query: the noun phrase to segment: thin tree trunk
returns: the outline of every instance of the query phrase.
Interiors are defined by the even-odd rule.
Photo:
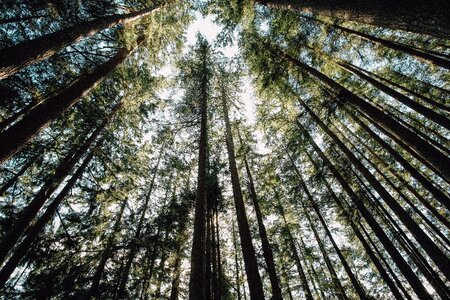
[[[34,107],[20,120],[6,130],[0,133],[0,142],[2,146],[0,149],[0,163],[5,161],[17,152],[52,121],[59,117],[68,109],[76,103],[97,85],[111,72],[132,53],[133,50],[121,49],[115,56],[102,65],[98,67],[92,72],[78,78],[75,82],[60,93],[40,103]],[[141,36],[138,40],[138,44],[144,41]]]
[[[92,297],[96,298],[100,295],[98,290],[100,283],[101,279],[103,275],[106,264],[108,260],[111,256],[114,244],[116,234],[119,232],[120,226],[122,222],[122,217],[126,207],[128,199],[127,199],[122,202],[122,204],[116,217],[116,220],[113,226],[112,231],[109,236],[104,250],[103,250],[101,258],[98,264],[92,279],[91,287],[89,289],[84,295],[80,297],[80,300],[88,300]]]
[[[238,257],[237,241],[236,236],[234,224],[232,224],[232,234],[234,250],[235,269],[236,281],[237,300],[242,300],[241,292],[240,287],[240,277],[239,275],[240,269]]]
[[[296,243],[295,242],[288,223],[286,219],[285,214],[283,207],[280,202],[279,200],[278,202],[278,209],[284,222],[284,226],[286,231],[289,243],[289,246],[292,252],[292,256],[293,256],[300,279],[303,291],[304,291],[305,297],[307,300],[311,300],[313,299],[312,295],[311,290],[308,283],[303,267],[302,268],[300,257],[296,247]]]
[[[289,55],[280,51],[275,50],[274,54],[289,62],[305,71],[314,77],[337,93],[339,98],[350,103],[359,110],[370,116],[377,123],[406,144],[410,147],[408,150],[412,150],[424,160],[428,162],[438,170],[442,176],[448,180],[450,180],[450,158],[449,158],[405,127],[397,122],[382,111],[359,97],[330,78],[313,68],[303,63]]]
[[[225,126],[225,135],[227,148],[233,195],[237,217],[240,238],[247,277],[250,293],[250,298],[253,300],[260,300],[264,299],[264,295],[262,283],[258,268],[255,250],[252,243],[252,239],[245,210],[245,207],[236,164],[233,137],[232,139],[231,127],[228,113],[228,109],[225,97],[222,97],[222,108],[224,116]]]
[[[53,175],[48,177],[44,184],[32,200],[22,211],[10,231],[5,234],[0,244],[0,263],[4,260],[9,251],[13,248],[15,244],[19,239],[22,234],[38,213],[41,208],[64,179],[83,155],[87,152],[99,135],[105,128],[113,118],[116,113],[122,106],[121,102],[115,106],[110,114],[102,123],[86,140],[81,146],[76,146],[72,148],[56,169]]]
[[[272,248],[269,242],[265,226],[263,220],[263,218],[255,188],[253,178],[246,158],[244,155],[244,162],[247,175],[249,182],[249,188],[250,196],[253,201],[253,203],[257,219],[258,227],[262,245],[263,253],[264,258],[266,263],[270,281],[272,289],[272,300],[282,300],[282,294],[279,282],[276,271]]]
[[[445,206],[450,211],[450,198],[446,195],[431,182],[423,175],[394,149],[385,141],[381,138],[374,132],[361,120],[353,113],[346,109],[346,111],[357,124],[364,130],[369,134],[369,136],[382,146],[395,160],[401,164],[403,168],[407,171],[424,187],[432,194],[439,203]]]
[[[21,167],[21,169],[8,180],[0,189],[0,196],[1,196],[10,188],[17,182],[18,178],[24,174],[33,164],[36,160],[40,157],[41,153],[37,153],[39,154],[35,155]]]
[[[407,54],[434,65],[439,66],[443,68],[450,69],[450,61],[433,54],[428,53],[421,49],[417,49],[407,45],[377,37],[369,34],[344,27],[337,24],[331,24],[327,22],[314,18],[303,15],[300,17],[312,20],[319,23],[323,24],[328,27],[334,28],[358,37],[364,40],[369,41],[400,52]]]
[[[450,122],[448,118],[436,112],[398,92],[386,85],[378,81],[365,73],[370,73],[365,70],[356,67],[348,63],[340,61],[336,63],[346,70],[366,81],[378,89],[419,113],[438,124],[447,129],[450,130]]]
[[[347,182],[318,146],[309,134],[299,122],[297,122],[298,127],[304,134],[314,149],[324,162],[350,198],[363,217],[372,229],[391,257],[399,269],[403,274],[413,289],[420,299],[427,299],[431,300],[432,298],[422,284],[421,280],[417,276],[416,274],[410,267],[403,257],[392,243],[390,239],[354,191],[350,187]]]
[[[303,12],[312,13],[327,17],[333,18],[343,22],[350,21],[398,30],[402,30],[429,35],[443,39],[447,39],[450,35],[450,27],[449,23],[450,15],[450,7],[448,2],[436,0],[432,2],[421,0],[399,0],[394,2],[387,0],[381,0],[373,2],[350,0],[327,0],[323,1],[307,0],[300,1],[290,0],[255,0],[259,3],[273,8],[297,10]]]
[[[220,241],[220,232],[218,214],[219,214],[218,205],[218,199],[216,198],[215,200],[216,202],[214,207],[215,211],[215,217],[216,239],[216,243],[217,265],[217,277],[218,275],[217,284],[217,289],[215,295],[215,299],[213,300],[218,300],[222,299],[222,295],[221,297],[222,291],[222,262],[221,258]]]
[[[128,280],[128,278],[134,258],[138,250],[139,250],[138,243],[144,223],[146,213],[148,209],[152,192],[155,184],[155,180],[158,172],[159,166],[162,156],[165,150],[161,148],[154,170],[149,189],[145,197],[144,205],[141,209],[141,214],[137,225],[135,234],[131,242],[131,246],[129,254],[128,254],[122,275],[119,285],[117,294],[116,299],[122,299],[126,298],[126,287]]]
[[[23,42],[5,49],[0,50],[0,57],[3,57],[0,61],[0,80],[8,77],[18,72],[22,69],[38,62],[49,58],[64,48],[93,35],[102,30],[121,24],[125,24],[149,15],[157,8],[152,7],[139,11],[126,14],[118,14],[104,17],[86,22],[52,33],[40,37],[30,41]]]
[[[34,241],[38,238],[39,233],[43,230],[44,226],[49,222],[60,204],[66,197],[75,184],[82,175],[93,157],[94,153],[91,151],[77,170],[68,181],[67,183],[61,191],[50,204],[46,209],[42,216],[38,218],[36,222],[28,228],[25,233],[25,237],[21,243],[14,249],[14,252],[0,271],[0,289],[4,287],[5,284],[20,262],[29,250]]]
[[[204,284],[205,290],[205,299],[211,299],[211,276],[212,278],[211,265],[212,260],[211,257],[211,224],[210,205],[211,199],[207,199],[206,222],[206,240],[205,263],[205,268],[206,266],[204,280],[205,280]],[[208,195],[207,198],[209,198]]]
[[[403,208],[389,193],[381,184],[354,155],[342,142],[321,120],[300,98],[301,104],[313,119],[332,139],[350,161],[366,179],[403,223],[409,230],[425,251],[446,277],[450,281],[450,260],[434,242],[429,237]]]

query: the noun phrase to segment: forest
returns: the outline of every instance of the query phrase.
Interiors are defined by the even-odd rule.
[[[55,0],[1,0],[0,5],[0,299],[46,299],[289,300],[305,299],[376,300],[450,299],[450,1],[444,0]]]

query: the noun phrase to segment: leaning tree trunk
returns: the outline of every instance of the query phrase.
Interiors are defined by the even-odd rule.
[[[345,145],[321,120],[300,98],[300,102],[305,110],[307,111],[312,118],[322,129],[327,135],[331,137],[338,147],[345,155],[356,169],[358,170],[377,192],[405,226],[413,235],[417,241],[422,247],[448,280],[450,280],[450,259],[443,252],[429,237],[395,199],[390,194],[382,185]]]
[[[340,67],[357,76],[361,79],[369,83],[381,91],[388,95],[431,120],[440,125],[450,131],[450,120],[445,116],[440,114],[400,93],[379,81],[373,78],[365,73],[371,73],[367,71],[342,61],[336,63],[340,66]]]
[[[35,155],[24,164],[17,173],[14,174],[5,184],[1,186],[0,191],[0,196],[1,196],[10,188],[14,185],[19,178],[21,176],[28,170],[41,155],[43,151],[44,150],[40,150],[38,154]]]
[[[450,181],[450,158],[445,155],[419,137],[410,130],[397,122],[381,110],[369,103],[365,101],[361,98],[341,85],[317,70],[287,54],[278,50],[273,50],[274,55],[278,55],[284,60],[300,68],[333,90],[339,98],[350,103],[350,104],[371,117],[376,122],[387,131],[408,145],[408,150],[412,151],[433,166],[445,178]]]
[[[381,145],[397,162],[401,164],[403,168],[434,196],[436,200],[450,210],[450,198],[438,188],[434,186],[432,182],[430,181],[423,175],[384,140],[381,138],[371,129],[359,118],[352,112],[346,110],[354,121],[365,131],[369,134],[369,136]]]
[[[36,135],[48,125],[52,121],[59,117],[64,112],[78,101],[98,84],[118,65],[128,57],[133,50],[121,49],[115,56],[102,65],[96,68],[93,72],[80,77],[75,82],[60,93],[52,97],[32,108],[22,119],[6,130],[0,133],[0,142],[2,146],[0,149],[0,163],[6,160],[18,151]],[[144,41],[142,37],[138,39],[138,44]]]
[[[270,281],[272,289],[272,300],[282,300],[282,293],[276,271],[272,248],[269,242],[265,226],[263,220],[263,218],[255,188],[252,175],[246,158],[244,155],[244,162],[247,175],[249,182],[249,188],[250,196],[253,201],[253,203],[257,219],[258,227],[262,245],[263,253],[264,258],[266,263]]]
[[[30,224],[45,203],[69,173],[82,156],[87,152],[99,135],[105,128],[113,118],[116,113],[122,106],[121,102],[115,106],[110,114],[102,123],[86,140],[82,145],[73,147],[56,169],[52,176],[49,175],[43,186],[41,188],[30,203],[22,210],[18,219],[14,224],[10,231],[7,232],[0,243],[0,262],[2,262],[8,253],[14,246],[24,231]]]
[[[360,198],[351,188],[347,182],[342,176],[335,166],[331,163],[327,156],[325,155],[306,130],[298,121],[297,125],[301,131],[303,133],[314,149],[350,198],[355,206],[372,229],[377,237],[383,245],[399,269],[403,274],[413,289],[420,299],[427,299],[431,300],[432,298],[423,285],[421,281],[405,260],[398,250],[393,244],[383,229],[364,204]]]
[[[69,193],[75,184],[82,175],[93,157],[94,153],[95,152],[91,151],[77,170],[68,181],[67,183],[61,191],[49,205],[44,212],[33,225],[29,226],[25,234],[25,237],[19,245],[15,248],[13,253],[0,271],[0,289],[3,288],[6,282],[17,267],[21,260],[26,255],[34,241],[38,238],[39,233],[43,230],[44,226],[49,222],[59,206]]]
[[[114,26],[120,24],[125,24],[146,16],[152,13],[156,9],[153,7],[139,11],[126,14],[120,14],[108,16],[78,24],[74,26],[28,41],[0,50],[0,80],[8,77],[18,72],[22,69],[52,56],[59,51],[68,46],[93,35],[100,31]]]
[[[245,266],[250,293],[250,298],[253,300],[260,300],[265,299],[263,289],[261,278],[259,273],[255,250],[252,243],[252,239],[246,214],[245,208],[235,157],[234,145],[228,113],[228,109],[225,97],[222,97],[222,107],[225,124],[225,136],[227,149],[233,194],[237,216],[238,226]]]
[[[324,0],[320,1],[312,0],[256,0],[256,2],[270,7],[284,9],[291,9],[333,18],[342,21],[350,21],[398,30],[402,30],[429,35],[447,40],[450,35],[450,5],[448,1],[442,0],[427,1],[425,0],[401,0],[393,1],[387,0],[369,1],[347,0]]]

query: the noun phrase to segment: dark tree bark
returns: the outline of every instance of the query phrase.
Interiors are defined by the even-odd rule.
[[[0,80],[8,77],[18,72],[22,69],[52,56],[59,51],[66,47],[105,29],[110,28],[119,24],[125,24],[146,16],[152,13],[156,9],[154,7],[127,14],[106,16],[101,18],[86,22],[31,40],[0,50],[0,57],[3,57],[0,61]]]
[[[207,188],[207,158],[208,136],[208,99],[207,90],[208,80],[206,72],[204,72],[201,84],[200,107],[200,130],[197,181],[197,192],[195,205],[194,222],[193,238],[191,256],[191,269],[189,285],[189,300],[204,300],[205,292],[204,284],[205,268],[205,252],[206,248],[205,239],[206,204]],[[202,63],[203,70],[207,69],[205,56]]]
[[[18,151],[52,121],[59,117],[64,112],[72,106],[104,79],[114,68],[126,59],[133,50],[121,49],[115,56],[102,65],[96,68],[93,72],[80,77],[75,82],[60,93],[35,106],[20,120],[6,130],[0,133],[0,142],[2,146],[0,149],[0,163],[6,160]]]
[[[278,198],[278,209],[284,222],[284,228],[286,231],[287,236],[290,250],[296,266],[300,279],[302,288],[304,292],[306,300],[313,300],[312,294],[303,268],[301,262],[299,254],[297,250],[296,244],[288,223],[286,219],[285,213],[283,207]]]
[[[235,157],[234,145],[228,113],[228,109],[225,97],[222,97],[222,107],[225,124],[225,135],[229,164],[234,202],[237,216],[238,226],[245,266],[250,293],[250,298],[253,300],[260,300],[265,299],[263,289],[261,278],[259,273],[255,250],[252,243],[252,239],[247,219],[239,177]]]
[[[116,113],[122,106],[121,102],[115,106],[110,114],[94,132],[84,141],[82,145],[73,147],[56,169],[53,175],[48,175],[44,184],[39,191],[34,197],[32,201],[23,209],[10,231],[7,232],[0,243],[0,262],[2,262],[8,253],[19,239],[22,234],[36,216],[45,203],[80,159],[90,148],[100,134],[111,121]]]
[[[234,224],[232,224],[232,234],[234,250],[234,259],[235,267],[236,283],[237,300],[242,300],[240,285],[240,269],[238,255],[238,251],[236,234]]]
[[[46,209],[42,216],[40,216],[34,224],[29,226],[25,233],[25,236],[21,243],[14,249],[14,252],[0,271],[0,289],[3,288],[6,282],[17,267],[20,262],[29,250],[30,247],[37,238],[39,234],[43,229],[45,225],[49,222],[60,204],[66,197],[75,184],[82,175],[93,157],[93,152],[91,151],[84,160],[77,170],[68,181],[67,183],[61,191],[49,205]]]
[[[443,68],[450,69],[450,61],[438,56],[407,45],[377,37],[363,32],[351,29],[335,24],[330,24],[315,18],[306,16],[302,16],[302,18],[306,18],[325,25],[330,28],[334,28],[347,33],[357,36],[362,39],[368,41],[372,42],[397,51],[402,52],[434,65],[439,66]]]
[[[153,174],[149,188],[147,193],[145,197],[144,203],[141,209],[141,212],[134,236],[130,244],[130,250],[126,259],[126,260],[119,285],[116,299],[126,299],[126,287],[128,280],[129,275],[134,258],[137,253],[139,249],[139,241],[141,234],[142,229],[144,225],[145,217],[147,211],[149,206],[150,200],[153,190],[161,159],[165,149],[161,149],[159,154],[158,159],[154,168]]]
[[[390,239],[355,192],[351,188],[333,164],[329,160],[302,125],[297,121],[297,125],[325,164],[348,195],[355,206],[372,229],[395,263],[410,284],[416,294],[422,299],[427,299],[431,300],[432,298],[423,285],[421,281],[410,267],[398,250],[392,243]]]
[[[446,277],[450,281],[450,260],[443,252],[428,236],[402,207],[389,193],[382,185],[345,145],[321,120],[300,98],[300,102],[305,110],[306,110],[315,122],[321,127],[323,131],[327,133],[349,160],[371,185],[383,199],[409,231],[413,234],[415,238]]]
[[[435,169],[439,171],[442,176],[450,181],[450,158],[446,156],[435,148],[419,137],[410,130],[397,122],[381,110],[369,103],[359,97],[330,78],[313,68],[303,63],[291,56],[280,51],[274,50],[274,55],[278,55],[283,59],[298,67],[317,79],[325,85],[332,89],[337,95],[341,99],[348,102],[359,110],[370,116],[376,122],[387,131],[408,145],[408,150],[414,151],[418,155],[425,161],[431,164]]]
[[[92,298],[90,297],[96,298],[100,295],[98,290],[102,276],[103,276],[104,270],[107,262],[111,256],[115,240],[115,236],[118,232],[120,228],[122,222],[122,218],[128,199],[125,199],[122,203],[116,217],[116,220],[113,226],[112,231],[107,241],[105,248],[102,253],[100,260],[95,270],[94,274],[92,278],[91,286],[87,292],[79,299],[82,300],[88,300]]]
[[[265,226],[263,220],[263,218],[255,188],[253,178],[246,157],[244,157],[244,162],[247,175],[249,182],[249,190],[250,196],[253,202],[254,207],[257,219],[258,227],[262,245],[263,253],[264,258],[266,263],[270,281],[272,289],[272,300],[282,299],[282,294],[278,278],[276,271],[272,248],[269,242]]]
[[[436,187],[423,175],[413,166],[385,141],[381,138],[372,130],[359,118],[353,113],[346,109],[346,111],[357,124],[365,131],[369,134],[369,136],[382,146],[393,158],[401,164],[403,168],[407,171],[424,187],[443,205],[450,211],[450,198],[439,189]]]
[[[366,81],[378,89],[419,113],[438,124],[447,129],[450,130],[450,122],[448,118],[436,112],[400,93],[396,91],[388,86],[366,74],[367,73],[371,73],[367,71],[354,66],[349,63],[343,62],[341,61],[336,63],[344,69],[357,76],[363,80]]]
[[[0,189],[0,196],[2,195],[17,182],[18,178],[24,174],[33,164],[36,160],[40,157],[41,153],[38,153],[38,154],[34,156],[30,159],[21,167],[19,171],[12,176]]]
[[[297,1],[293,0],[257,0],[256,2],[270,7],[282,9],[291,9],[320,15],[333,18],[342,21],[350,21],[398,30],[402,30],[429,35],[440,38],[447,39],[450,35],[450,6],[448,2],[443,0],[426,1],[424,0],[399,0],[394,2],[387,0],[372,1],[372,2],[353,0],[324,0],[320,1],[310,0]]]

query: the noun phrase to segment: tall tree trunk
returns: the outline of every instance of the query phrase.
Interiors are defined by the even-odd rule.
[[[221,300],[222,298],[221,293],[222,295],[222,280],[223,276],[222,271],[222,261],[221,257],[220,238],[220,234],[219,221],[218,214],[219,216],[218,204],[218,200],[216,197],[215,201],[216,200],[214,208],[215,212],[215,218],[216,240],[216,244],[217,266],[217,289],[215,293],[215,299],[213,300]]]
[[[122,299],[126,298],[126,287],[128,280],[128,278],[134,258],[137,253],[139,249],[138,242],[140,238],[142,229],[144,224],[145,216],[148,209],[150,203],[150,199],[152,194],[161,159],[165,149],[161,149],[154,169],[149,189],[145,197],[144,203],[141,209],[141,212],[134,236],[130,244],[130,250],[126,259],[126,260],[117,292],[116,299]]]
[[[359,118],[352,112],[347,109],[345,110],[351,117],[362,129],[368,133],[370,137],[378,143],[407,171],[424,187],[432,194],[439,203],[445,206],[450,211],[450,198],[444,193],[436,187],[432,183],[394,149],[385,141],[381,138],[374,132]]]
[[[445,128],[450,130],[450,122],[448,118],[436,112],[398,92],[386,85],[378,81],[365,73],[369,73],[368,71],[361,69],[350,64],[342,61],[336,63],[339,65],[339,66],[371,84],[372,85],[386,94],[390,96],[412,109]]]
[[[247,219],[239,177],[235,157],[234,145],[228,113],[228,109],[225,97],[222,97],[222,107],[225,124],[225,136],[227,148],[233,195],[237,217],[240,238],[247,277],[250,293],[250,298],[253,300],[260,300],[264,299],[264,295],[262,283],[258,268],[255,250],[252,243],[252,239]]]
[[[11,229],[4,236],[0,244],[0,263],[2,262],[8,253],[14,246],[24,231],[29,225],[38,213],[47,200],[69,173],[82,156],[87,152],[99,135],[111,121],[117,112],[122,106],[121,102],[115,106],[109,115],[102,123],[85,141],[82,145],[73,147],[56,169],[53,175],[49,175],[44,184],[32,200],[21,212],[18,218]]]
[[[301,285],[307,300],[311,300],[313,299],[311,291],[303,268],[301,262],[299,254],[297,250],[296,244],[285,215],[284,209],[278,198],[278,209],[284,222],[284,227],[286,231],[290,249],[292,253],[297,270],[299,274]]]
[[[108,260],[111,256],[115,240],[115,235],[119,232],[120,226],[122,222],[122,217],[126,207],[128,199],[123,201],[118,213],[116,217],[116,220],[113,226],[112,231],[109,236],[104,250],[103,250],[101,258],[98,264],[92,279],[91,287],[89,289],[79,300],[88,300],[92,297],[97,298],[99,295],[98,287],[99,288],[101,278],[102,278],[105,267]]]
[[[298,178],[300,185],[304,191],[308,199],[309,203],[308,203],[314,210],[319,218],[321,224],[324,229],[327,236],[331,242],[335,251],[337,254],[342,264],[354,287],[359,297],[363,300],[367,298],[367,296],[363,288],[356,277],[353,273],[345,258],[336,243],[315,201],[304,181],[302,176],[295,163],[290,153],[287,151],[286,153],[288,154],[294,170]],[[303,201],[302,204],[304,211],[307,211],[307,206]]]
[[[302,125],[298,122],[296,123],[305,136],[325,164],[348,195],[362,216],[370,226],[393,260],[399,269],[403,274],[413,289],[420,299],[427,299],[431,300],[432,298],[422,284],[421,280],[417,276],[391,241],[382,228],[369,211],[355,192],[351,188],[333,164],[329,160]]]
[[[39,233],[43,230],[44,226],[49,222],[60,204],[64,199],[84,172],[93,157],[93,151],[91,151],[84,160],[77,170],[67,182],[63,189],[61,191],[49,205],[46,209],[42,216],[40,216],[34,224],[29,226],[25,233],[25,236],[21,243],[14,249],[14,252],[0,271],[0,289],[3,288],[5,284],[22,259],[29,250],[34,241],[38,238]]]
[[[207,188],[207,158],[208,136],[208,99],[207,90],[208,80],[206,72],[204,72],[201,84],[200,109],[200,130],[197,181],[197,190],[195,206],[193,238],[191,256],[191,268],[189,286],[189,300],[204,300],[205,292],[204,284],[205,268],[205,252],[206,248],[205,239],[206,204]],[[202,64],[203,70],[206,70],[206,58],[204,58]]]
[[[436,37],[446,39],[450,36],[450,26],[448,21],[450,18],[450,6],[448,2],[443,0],[437,0],[430,2],[423,0],[399,0],[395,2],[387,0],[381,0],[373,2],[350,0],[326,0],[322,1],[308,0],[301,1],[289,0],[255,0],[259,3],[274,8],[299,10],[298,11],[312,13],[336,19],[340,21],[350,21],[398,30],[402,30],[430,35]]]
[[[23,118],[7,129],[0,133],[0,142],[2,146],[0,149],[0,163],[6,160],[18,151],[51,122],[63,114],[68,109],[76,103],[85,95],[97,85],[111,72],[132,53],[133,50],[121,49],[115,56],[102,65],[98,67],[91,73],[84,75],[79,78],[72,84],[60,93],[40,103],[32,108]],[[141,36],[138,40],[138,45],[144,40]]]
[[[5,184],[1,186],[0,191],[0,196],[1,196],[10,188],[17,182],[18,178],[24,174],[33,164],[40,156],[43,153],[37,153],[39,154],[35,155],[24,164],[17,173],[14,174]],[[39,151],[40,152],[44,150]]]
[[[355,156],[345,145],[321,120],[300,98],[300,102],[304,108],[312,118],[322,129],[327,135],[331,137],[338,147],[345,155],[356,169],[360,172],[383,199],[386,203],[398,217],[405,226],[413,234],[415,238],[446,277],[450,281],[450,260],[434,242],[428,236],[404,209],[389,193],[381,184],[359,160]]]
[[[410,55],[428,63],[448,69],[450,69],[450,61],[433,54],[424,51],[407,45],[377,37],[363,32],[351,29],[341,26],[337,24],[331,24],[313,17],[306,16],[302,15],[302,19],[303,18],[309,19],[319,23],[323,24],[328,27],[334,28],[358,37],[364,40],[369,41],[400,52]]]
[[[156,9],[153,7],[126,14],[120,14],[112,15],[89,21],[45,35],[30,41],[23,42],[5,49],[0,50],[0,57],[3,57],[0,61],[0,80],[8,77],[18,72],[22,69],[52,56],[64,48],[93,35],[100,31],[114,26],[120,24],[125,24],[149,15]]]
[[[205,280],[204,284],[205,288],[205,300],[207,299],[211,299],[212,292],[211,287],[212,289],[211,282],[212,273],[211,266],[212,261],[211,252],[212,254],[211,247],[211,226],[210,203],[210,199],[207,199],[206,222],[206,238],[205,261],[205,275],[204,280]],[[208,195],[207,198],[209,198]]]
[[[282,294],[279,282],[276,271],[272,248],[269,242],[265,226],[263,220],[263,218],[255,188],[253,178],[246,158],[244,155],[244,160],[245,168],[247,173],[249,188],[250,196],[253,202],[254,207],[257,219],[258,227],[262,245],[263,253],[264,258],[266,263],[270,281],[272,289],[272,300],[282,299]]]
[[[273,50],[274,54],[300,68],[333,90],[337,95],[341,99],[348,102],[359,110],[370,116],[373,120],[386,130],[409,146],[408,150],[414,151],[418,155],[425,161],[429,162],[445,178],[450,181],[450,158],[446,156],[435,148],[419,137],[410,130],[397,122],[381,110],[359,97],[330,78],[313,68],[303,63],[291,56],[281,51]]]
[[[240,277],[239,272],[240,274],[240,269],[238,257],[238,251],[236,234],[234,224],[232,224],[232,234],[234,250],[234,260],[235,266],[236,284],[237,300],[242,300],[240,285]]]

